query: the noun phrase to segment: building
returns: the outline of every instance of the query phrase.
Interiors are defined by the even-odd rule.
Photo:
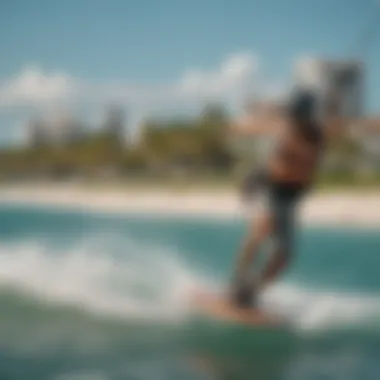
[[[360,151],[360,161],[365,167],[371,171],[380,171],[380,117],[373,117],[371,118],[365,118],[357,121],[351,125],[350,132],[351,137],[358,143]]]
[[[329,106],[333,102],[337,101],[340,106],[340,115],[350,119],[354,119],[362,117],[363,113],[364,95],[364,83],[365,71],[364,66],[361,61],[330,60],[326,60],[310,58],[304,58],[297,62],[294,69],[294,77],[296,85],[314,89],[320,95],[320,114],[325,115],[329,110]]]
[[[27,143],[31,146],[36,147],[40,147],[45,145],[48,143],[48,139],[46,133],[46,129],[44,124],[41,120],[37,119],[34,119],[29,122],[27,126]]]
[[[368,177],[377,176],[380,171],[380,117],[373,117],[371,118],[365,118],[357,119],[348,124],[347,129],[345,134],[338,137],[332,145],[327,151],[323,163],[323,169],[326,173],[333,174],[345,173],[357,177]]]
[[[106,112],[104,123],[104,129],[107,133],[110,136],[117,142],[121,144],[126,143],[125,138],[125,124],[124,126],[125,121],[123,109],[114,105],[109,107]]]
[[[51,145],[59,146],[71,144],[81,140],[84,134],[84,131],[82,127],[72,116],[67,113],[59,112],[48,114],[45,118],[31,121],[28,127],[29,145],[36,147],[44,145]]]

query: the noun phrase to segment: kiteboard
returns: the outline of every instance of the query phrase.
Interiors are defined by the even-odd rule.
[[[268,326],[282,326],[286,323],[281,319],[266,312],[257,307],[248,309],[249,308],[238,308],[229,301],[225,295],[209,292],[197,291],[192,294],[190,300],[193,309],[194,309],[199,313],[210,318],[231,323],[253,326],[253,327]]]

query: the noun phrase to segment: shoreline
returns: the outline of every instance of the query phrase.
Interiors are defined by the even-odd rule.
[[[193,217],[197,218],[201,217],[217,219],[246,218],[250,209],[242,205],[236,193],[230,190],[214,192],[209,190],[192,190],[188,191],[161,189],[150,190],[146,189],[93,189],[72,185],[49,185],[47,186],[8,186],[0,189],[0,203],[32,206],[53,207],[58,209],[88,211],[117,214],[138,214],[162,216],[166,217],[175,216]],[[320,225],[380,227],[380,194],[343,191],[344,192],[320,193],[312,194],[303,201],[300,210],[301,221],[307,224]]]

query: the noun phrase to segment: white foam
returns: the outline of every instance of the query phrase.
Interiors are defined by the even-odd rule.
[[[124,239],[125,253],[117,258],[110,254],[104,241],[112,241],[109,236],[90,239],[84,244],[62,252],[52,252],[46,245],[36,242],[23,243],[22,245],[0,245],[0,287],[8,287],[37,297],[48,302],[80,306],[94,312],[116,314],[122,316],[145,318],[176,318],[185,311],[184,299],[192,287],[205,284],[205,280],[181,260],[174,252],[164,248],[158,249],[147,244],[134,244],[132,239]]]
[[[356,324],[371,320],[380,316],[380,295],[370,295],[330,290],[321,290],[308,288],[301,284],[288,284],[275,285],[263,295],[263,305],[269,309],[275,310],[281,313],[290,319],[296,327],[302,330],[314,330],[329,327]]]
[[[77,244],[70,249],[55,251],[44,242],[24,242],[20,244],[0,245],[0,289],[6,287],[23,292],[44,301],[83,307],[90,312],[114,315],[130,318],[159,320],[168,319],[172,322],[187,314],[186,297],[192,288],[197,287],[203,288],[217,286],[217,280],[186,263],[171,247],[155,246],[131,237],[109,236],[98,236],[94,238],[87,238],[81,245]],[[367,295],[305,288],[304,284],[289,284],[279,283],[263,294],[263,305],[288,317],[297,328],[304,330],[313,330],[336,324],[356,323],[380,316],[380,295]],[[111,254],[115,241],[123,246],[123,253],[117,257]]]

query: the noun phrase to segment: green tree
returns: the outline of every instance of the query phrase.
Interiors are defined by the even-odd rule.
[[[208,129],[215,129],[219,131],[224,131],[229,123],[229,116],[226,108],[219,104],[207,104],[201,112],[199,120],[199,124],[201,128]]]

